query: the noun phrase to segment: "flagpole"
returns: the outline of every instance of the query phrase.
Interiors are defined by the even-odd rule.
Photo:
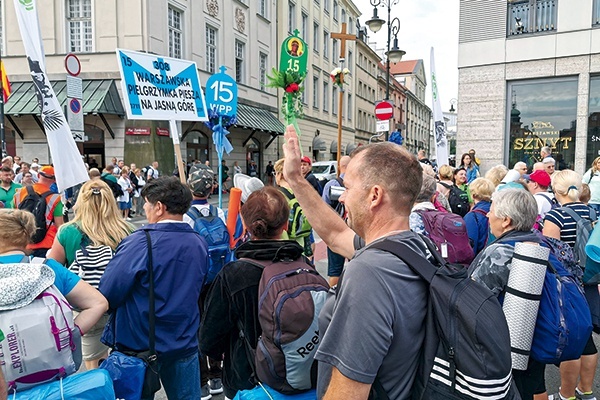
[[[6,72],[3,67],[2,60],[2,50],[0,47],[0,136],[1,150],[2,158],[7,155],[5,129],[4,101],[3,75],[7,73]]]

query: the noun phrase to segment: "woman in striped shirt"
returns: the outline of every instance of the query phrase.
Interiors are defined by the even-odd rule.
[[[591,219],[589,207],[578,200],[581,192],[582,178],[580,174],[571,170],[556,171],[552,176],[552,186],[556,199],[561,206],[550,211],[545,215],[543,232],[544,236],[560,239],[574,248],[576,237],[576,221],[562,208],[570,208],[582,218]],[[586,399],[594,398],[592,393],[593,383],[598,357],[598,352],[591,336],[580,359],[562,362],[560,366],[561,382],[560,393],[555,395],[551,399],[575,399],[577,393],[577,398]],[[591,290],[586,290],[586,296],[590,304],[600,302],[597,285]],[[579,385],[576,385],[579,377]]]
[[[84,280],[96,288],[106,265],[120,242],[133,231],[134,227],[122,218],[110,188],[106,183],[100,180],[90,180],[82,185],[74,208],[75,216],[72,221],[60,227],[52,247],[47,254],[47,258],[53,259],[70,268]],[[108,348],[100,342],[100,337],[107,321],[106,314],[82,337],[83,358],[88,370],[97,368],[99,360],[108,356]],[[85,268],[76,268],[77,250],[87,258],[87,264],[95,265],[93,269]],[[113,251],[108,253],[101,248],[108,246]],[[82,251],[82,247],[86,250],[87,254]]]

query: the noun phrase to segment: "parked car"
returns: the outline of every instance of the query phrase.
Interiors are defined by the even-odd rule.
[[[311,172],[321,181],[322,185],[332,179],[335,179],[337,175],[337,161],[321,161],[312,163],[312,167]]]

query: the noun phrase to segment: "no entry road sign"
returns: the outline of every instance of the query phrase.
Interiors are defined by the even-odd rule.
[[[392,117],[393,113],[393,105],[386,101],[382,101],[375,106],[375,114],[377,119],[380,120],[388,120]]]

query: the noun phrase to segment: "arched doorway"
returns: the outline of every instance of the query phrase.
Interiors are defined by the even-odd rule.
[[[194,160],[198,160],[202,162],[210,161],[209,143],[208,138],[205,134],[199,131],[195,130],[189,132],[186,136],[186,162],[190,163]]]
[[[82,147],[80,149],[84,157],[84,161],[92,168],[104,168],[103,163],[105,159],[105,151],[104,130],[94,125],[89,124],[85,124],[84,128],[85,130],[85,141],[81,143]]]
[[[249,174],[251,162],[254,161],[256,164],[258,177],[260,177],[262,169],[261,164],[261,145],[259,141],[255,138],[251,138],[246,145],[246,170]]]

